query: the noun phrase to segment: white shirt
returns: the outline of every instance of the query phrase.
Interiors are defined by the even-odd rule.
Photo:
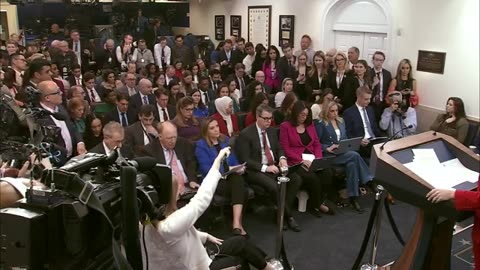
[[[280,108],[283,101],[286,96],[286,93],[282,91],[283,92],[277,92],[274,98],[275,107],[278,108]]]
[[[355,104],[359,110],[360,116],[361,116],[364,128],[364,132],[365,134],[364,138],[367,139],[375,137],[374,134],[370,134],[368,130],[366,120],[364,116],[364,110],[365,108],[365,113],[367,113],[367,117],[368,117],[368,113],[366,112],[366,108],[359,106],[356,102]],[[370,124],[371,125],[371,122],[369,118],[368,121]],[[373,129],[371,127],[369,128]]]
[[[251,55],[247,54],[243,60],[242,62],[245,66],[245,71],[247,75],[251,76],[252,66],[253,62],[255,58],[255,54],[253,55]]]
[[[256,126],[260,141],[261,151],[262,158],[262,162],[261,163],[263,164],[261,170],[261,172],[266,172],[268,161],[266,156],[264,147],[263,142],[263,137],[262,130],[257,126],[259,125],[255,124]],[[266,138],[267,144],[270,150],[272,158],[273,158],[275,162],[275,159],[274,155],[271,149],[271,145],[269,141],[268,134],[266,134]]]
[[[162,108],[158,103],[156,104],[158,109],[160,122],[161,123],[167,120],[165,119],[164,118],[163,109],[168,117],[169,120],[170,118],[170,116],[168,112],[167,108]]]
[[[208,103],[205,96],[206,94],[208,97],[208,91],[205,91],[205,92],[201,90],[200,91],[202,102],[207,108],[209,104]]]
[[[53,121],[55,125],[61,129],[61,135],[64,141],[66,150],[67,150],[67,157],[69,157],[72,155],[73,151],[72,138],[69,131],[65,121],[61,121],[52,116],[49,117],[53,120]],[[48,111],[52,113],[54,113],[58,111],[58,107],[54,110],[48,107],[42,103],[40,103],[43,108]]]
[[[127,86],[127,88],[129,96],[132,96],[137,93],[136,89],[135,88],[131,88]]]
[[[99,94],[98,93],[95,89],[95,88],[90,89],[86,88],[86,96],[87,94],[90,98],[91,102],[98,102],[96,103],[102,102],[102,101]],[[92,99],[92,91],[94,94],[94,99]]]
[[[107,145],[106,145],[104,141],[102,141],[102,142],[105,152],[105,153],[108,157],[112,151],[112,150],[109,149]]]
[[[148,134],[144,125],[143,124],[142,122],[141,124],[143,132],[144,141],[144,145],[146,145],[150,143],[150,138],[149,140]]]
[[[373,75],[376,76],[377,76],[377,73],[379,73],[379,83],[378,85],[379,89],[379,93],[380,101],[383,101],[384,97],[383,96],[383,69],[377,70],[374,69],[375,74]]]
[[[183,168],[183,166],[181,162],[178,158],[176,154],[174,148],[173,150],[174,156],[176,160],[178,167],[183,176],[184,182],[187,183],[188,183],[188,178]],[[170,155],[170,150],[167,149],[162,146],[162,147],[167,165],[171,167],[172,159],[172,158]]]
[[[247,87],[243,78],[244,77],[237,77],[239,84],[240,85],[237,85],[239,92],[238,98],[242,98],[242,95],[245,90],[246,92],[246,89],[243,89]],[[244,88],[242,88],[242,83],[243,81]]]
[[[77,57],[78,64],[81,65],[81,48],[80,41],[74,42],[76,41],[72,41],[72,50],[75,54]],[[77,49],[75,45],[77,44]],[[76,49],[78,50],[75,50]]]
[[[162,50],[160,43],[156,43],[154,47],[154,56],[156,65],[160,67],[159,68],[164,69],[167,67],[165,66],[164,68],[162,65],[162,60],[161,62],[162,56],[161,54]],[[164,48],[163,52],[164,54],[164,61],[167,66],[169,65],[170,65],[171,50],[169,46],[166,45]]]

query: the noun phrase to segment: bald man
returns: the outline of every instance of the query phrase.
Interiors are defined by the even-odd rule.
[[[62,155],[60,163],[63,163],[73,156],[86,153],[85,145],[81,136],[76,130],[68,115],[68,113],[62,105],[62,92],[56,83],[50,80],[48,81],[43,81],[38,84],[38,89],[41,94],[40,103],[40,107],[51,113],[54,113],[58,116],[54,117],[53,115],[47,116],[39,120],[40,124],[43,126],[54,126],[58,127],[60,131],[58,136],[54,139],[54,143],[63,148]]]
[[[141,106],[144,105],[155,105],[156,102],[155,97],[152,93],[152,83],[147,79],[141,79],[138,84],[138,93],[132,95],[129,101],[129,103],[128,114],[133,115],[137,115]]]
[[[255,80],[261,83],[262,84],[263,92],[267,94],[273,94],[275,93],[271,93],[271,88],[267,85],[265,83],[265,73],[262,71],[257,71],[255,74]]]
[[[199,186],[196,174],[196,169],[197,165],[192,145],[189,141],[178,136],[177,130],[176,126],[169,121],[157,124],[158,139],[145,146],[144,150],[139,154],[142,156],[150,156],[155,158],[158,163],[168,165],[172,167],[172,171],[177,177],[179,184],[179,188],[180,194],[192,189],[197,189]]]

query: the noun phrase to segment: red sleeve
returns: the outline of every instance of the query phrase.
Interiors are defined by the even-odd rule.
[[[280,144],[284,152],[287,159],[288,164],[291,165],[296,164],[302,161],[301,154],[299,156],[296,152],[292,147],[290,143],[291,139],[289,138],[290,130],[293,128],[289,122],[285,122],[280,125]]]
[[[247,127],[254,123],[253,114],[250,112],[249,112],[246,117],[245,120],[245,127]]]
[[[236,115],[234,114],[231,115],[233,128],[234,133],[238,133],[239,131],[238,123],[238,119]]]
[[[322,158],[322,147],[319,140],[314,127],[312,126],[314,125],[310,125],[308,128],[309,134],[313,141],[313,145],[315,158]]]
[[[457,190],[455,191],[454,200],[455,208],[458,210],[465,211],[469,211],[480,210],[480,192],[478,191],[469,191]]]

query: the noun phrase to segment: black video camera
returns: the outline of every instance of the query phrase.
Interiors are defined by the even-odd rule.
[[[128,161],[119,156],[118,150],[109,156],[91,153],[73,159],[61,168],[44,170],[41,180],[49,189],[30,188],[23,199],[17,202],[14,208],[0,209],[1,249],[0,265],[8,269],[126,269],[119,265],[119,257],[126,261],[119,252],[118,243],[121,237],[130,267],[134,269],[142,269],[142,262],[140,244],[138,237],[138,224],[140,217],[146,214],[153,216],[157,208],[169,201],[171,192],[171,168],[158,164],[151,158]]]

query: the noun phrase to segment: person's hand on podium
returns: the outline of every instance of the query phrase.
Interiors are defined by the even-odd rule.
[[[433,203],[437,203],[443,201],[454,199],[455,194],[455,190],[453,189],[433,189],[426,195],[427,199]]]

